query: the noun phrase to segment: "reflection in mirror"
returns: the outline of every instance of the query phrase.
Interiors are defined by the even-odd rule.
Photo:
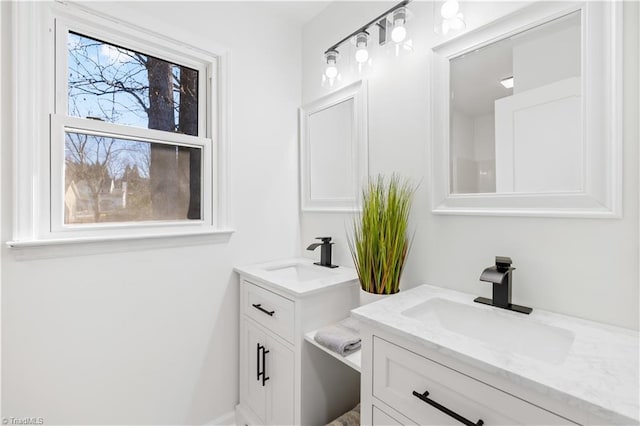
[[[583,190],[584,161],[582,134],[581,66],[581,12],[577,11],[490,44],[450,60],[450,193],[535,193],[574,192]]]

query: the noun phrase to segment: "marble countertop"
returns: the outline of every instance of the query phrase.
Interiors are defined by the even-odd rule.
[[[352,316],[367,324],[446,353],[467,364],[491,372],[520,385],[525,384],[530,388],[552,398],[598,416],[603,419],[614,424],[638,423],[640,419],[639,385],[639,332],[536,309],[529,316],[473,302],[474,295],[428,285],[422,285],[369,305],[363,306],[352,311]],[[456,325],[442,325],[435,321],[427,322],[406,315],[430,300],[449,306],[468,305],[493,318],[502,318],[513,327],[524,325],[522,334],[526,333],[527,325],[557,331],[566,347],[559,353],[551,353],[546,359],[516,348],[511,349],[490,344],[481,337],[471,338],[450,330]],[[550,345],[549,341],[532,335],[532,339],[540,338],[540,345]],[[447,301],[462,305],[446,305]]]
[[[239,267],[235,267],[234,271],[251,280],[258,281],[278,292],[297,297],[302,297],[317,293],[336,286],[347,285],[353,285],[358,279],[355,269],[343,266],[336,268],[330,268],[314,265],[314,260],[303,258],[293,258]]]

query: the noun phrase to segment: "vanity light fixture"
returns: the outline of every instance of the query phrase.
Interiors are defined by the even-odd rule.
[[[514,78],[513,76],[502,79],[500,82],[501,85],[508,89],[512,89],[514,86]]]
[[[378,43],[381,45],[387,44],[389,38],[398,45],[402,44],[406,44],[405,40],[407,36],[406,23],[408,16],[408,11],[405,6],[412,0],[404,0],[394,6],[345,37],[327,49],[324,54],[327,66],[323,75],[323,84],[328,81],[329,85],[333,85],[333,81],[337,78],[339,79],[339,74],[337,66],[337,61],[339,53],[338,48],[344,43],[353,39],[356,47],[355,58],[360,67],[369,60],[370,56],[368,49],[370,37],[368,30],[372,27],[378,26],[379,38]]]

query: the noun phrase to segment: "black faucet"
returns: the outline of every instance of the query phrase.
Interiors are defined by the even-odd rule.
[[[496,256],[495,261],[495,266],[488,267],[482,273],[480,277],[480,281],[489,282],[493,284],[493,299],[481,297],[474,299],[474,302],[481,303],[526,314],[532,313],[532,308],[511,304],[512,272],[517,268],[511,267],[512,261],[509,257]]]
[[[332,250],[332,246],[331,237],[317,237],[316,239],[322,240],[322,243],[313,243],[308,246],[306,250],[312,251],[321,246],[321,258],[320,262],[314,262],[315,266],[316,265],[332,268],[337,268],[339,265],[332,265],[331,262]]]

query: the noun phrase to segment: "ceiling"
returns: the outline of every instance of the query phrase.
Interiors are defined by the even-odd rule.
[[[296,1],[258,1],[254,3],[259,3],[266,8],[290,21],[295,22],[300,24],[304,24],[310,21],[329,5],[331,1],[300,0]]]
[[[493,113],[495,100],[513,94],[512,89],[506,89],[500,84],[500,80],[513,75],[513,59],[512,44],[510,39],[505,39],[457,58],[451,61],[451,97],[452,108],[460,111],[471,117],[479,116]]]

